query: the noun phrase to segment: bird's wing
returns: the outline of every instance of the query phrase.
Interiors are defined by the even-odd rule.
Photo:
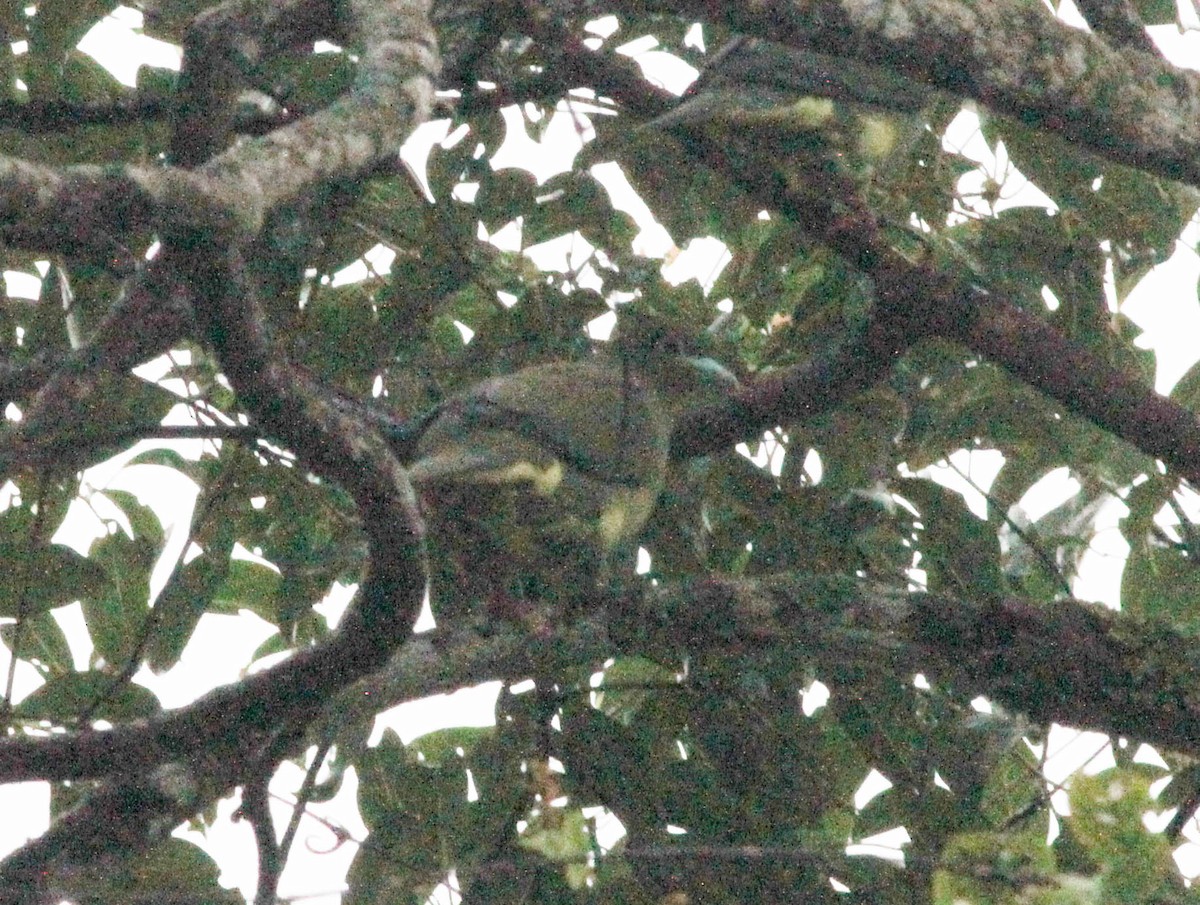
[[[416,481],[473,477],[485,480],[531,480],[537,483],[554,482],[553,468],[564,467],[608,484],[639,486],[663,468],[669,425],[649,390],[639,382],[626,380],[618,370],[594,363],[562,362],[528,368],[515,374],[489,379],[447,402],[418,444],[419,458],[410,473]]]

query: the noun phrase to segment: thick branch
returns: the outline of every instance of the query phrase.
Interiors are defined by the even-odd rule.
[[[207,220],[217,229],[227,228],[227,219],[241,229],[258,230],[270,210],[299,197],[332,177],[346,178],[365,171],[394,156],[413,125],[420,121],[433,103],[433,81],[438,67],[432,32],[412,33],[412,19],[393,2],[365,6],[357,23],[370,38],[360,62],[360,76],[350,96],[305,119],[229,149],[194,171],[175,168],[79,166],[56,168],[0,157],[0,236],[13,244],[60,247],[66,243],[62,231],[64,221],[96,245],[103,245],[97,238],[138,228],[170,226],[173,220],[192,228]]]
[[[598,663],[618,653],[650,656],[670,665],[709,650],[751,656],[768,647],[784,647],[830,674],[848,667],[905,678],[918,671],[967,700],[979,694],[1042,723],[1054,721],[1143,740],[1186,753],[1200,754],[1200,664],[1192,641],[1164,625],[1150,624],[1071,599],[1040,607],[1019,599],[976,601],[907,592],[839,576],[779,576],[761,579],[712,579],[627,594],[611,612],[615,619],[598,616],[547,638],[535,638],[516,626],[498,626],[482,635],[460,628],[414,638],[385,667],[348,690],[329,712],[348,723],[409,699],[497,679],[513,682],[527,678],[537,655],[572,664]]]
[[[365,678],[327,706],[336,721],[348,723],[406,699],[498,678],[511,682],[527,677],[532,664],[547,657],[576,664],[599,662],[617,653],[647,655],[669,664],[709,651],[751,657],[764,650],[787,650],[800,661],[815,664],[819,674],[836,677],[849,669],[905,680],[917,671],[961,699],[980,695],[1043,724],[1053,721],[1142,740],[1184,753],[1200,754],[1200,667],[1189,641],[1166,627],[1146,624],[1068,599],[1043,608],[1015,599],[976,601],[900,591],[839,576],[778,576],[766,579],[708,579],[700,583],[665,586],[627,595],[614,610],[617,619],[606,631],[601,617],[550,638],[536,637],[518,626],[498,626],[481,637],[461,628],[409,640],[384,670]],[[167,830],[180,815],[211,797],[213,777],[236,783],[250,746],[244,736],[236,748],[202,762],[221,761],[225,768],[188,770],[164,786],[155,778],[111,785],[94,807],[119,807],[131,794],[163,815],[154,828]],[[67,849],[77,854],[88,846],[62,830],[5,868],[50,863]],[[129,833],[137,820],[126,819],[124,841],[137,842]],[[126,764],[130,776],[142,775],[137,761]]]
[[[979,3],[956,0],[898,0],[884,4],[864,4],[851,0],[780,0],[776,2],[729,3],[712,0],[655,0],[653,8],[724,25],[747,35],[888,67],[948,93],[972,99],[1034,127],[1054,132],[1108,159],[1200,187],[1200,75],[1170,66],[1157,55],[1113,48],[1097,37],[1061,24],[1041,4],[1007,0]],[[640,13],[646,4],[621,4]]]
[[[420,520],[410,486],[387,446],[364,422],[341,411],[288,364],[270,334],[240,254],[253,237],[242,232],[244,217],[227,215],[209,198],[211,216],[185,221],[181,215],[165,229],[162,268],[189,281],[197,313],[241,401],[264,429],[297,450],[320,476],[340,483],[357,503],[368,541],[370,565],[358,598],[331,639],[237,685],[220,688],[194,704],[149,723],[105,732],[45,738],[22,738],[0,741],[0,774],[44,777],[97,776],[194,758],[198,751],[226,750],[231,746],[252,757],[283,727],[305,725],[338,690],[382,665],[409,633],[425,587],[419,547]],[[396,105],[387,126],[376,123],[376,138],[399,137],[428,112],[431,73],[436,67],[436,50],[422,3],[401,0],[385,5],[362,0],[354,6],[365,38],[363,105],[387,104],[403,93],[407,102]],[[221,789],[235,781],[231,757],[221,759]],[[413,73],[414,60],[429,67],[422,77]],[[207,789],[215,780],[206,774],[195,779]],[[377,19],[386,13],[391,25],[383,29]]]
[[[832,675],[852,667],[899,676],[920,672],[966,699],[980,695],[1042,723],[1057,722],[1141,740],[1191,754],[1200,753],[1200,676],[1194,644],[1165,626],[1146,624],[1069,599],[1042,607],[1015,598],[976,601],[913,593],[861,583],[845,577],[779,577],[761,580],[710,579],[686,588],[664,587],[613,635],[619,648],[634,645],[653,656],[674,658],[708,648],[749,650],[784,644]]]
[[[774,176],[771,159],[750,149],[731,176],[757,198],[786,214],[873,279],[879,309],[858,348],[848,357],[808,372],[788,372],[760,387],[752,383],[722,411],[699,414],[680,428],[690,436],[710,450],[745,436],[750,425],[758,429],[820,409],[820,394],[839,384],[841,374],[851,390],[869,369],[880,375],[884,364],[922,336],[957,340],[1081,416],[1165,462],[1187,478],[1200,481],[1200,420],[1190,411],[1158,394],[1137,376],[1118,369],[1098,353],[1067,339],[1050,325],[1000,294],[990,293],[929,263],[913,263],[895,250],[850,181],[836,177],[820,159],[801,162],[803,172],[785,182]],[[693,131],[687,147],[728,169],[729,153],[718,153],[705,134]]]
[[[920,308],[910,316],[913,328],[960,342],[1060,403],[1070,412],[1088,419],[1146,453],[1156,457],[1190,480],[1200,480],[1200,419],[1188,409],[1154,391],[1137,376],[1118,369],[1102,355],[1068,339],[1043,320],[1005,298],[968,285],[958,286],[933,278],[922,268],[894,259],[899,268],[873,267],[868,271],[881,294],[897,300],[910,293],[919,295]],[[803,420],[839,405],[865,386],[883,379],[904,345],[876,321],[876,326],[834,359],[773,373],[744,385],[727,404],[693,412],[680,421],[672,443],[680,458],[713,451],[780,423]]]
[[[392,4],[379,3],[364,9],[363,33],[370,37],[353,96],[314,116],[256,140],[242,143],[194,172],[173,168],[75,166],[56,168],[0,156],[0,239],[16,246],[49,247],[109,264],[126,253],[120,241],[131,232],[176,227],[193,230],[206,224],[219,232],[230,227],[255,230],[271,207],[302,194],[324,179],[371,169],[394,156],[412,126],[429,108],[437,65],[429,34],[409,35],[410,20]],[[44,411],[37,422],[66,425],[75,419],[73,406],[94,391],[91,375],[101,369],[124,370],[168,348],[189,329],[192,290],[174,278],[169,251],[136,275],[128,292],[85,347],[69,356],[32,408]],[[339,26],[327,20],[324,0],[277,0],[268,7],[238,2],[221,9],[262,40],[264,53],[321,35],[345,38]],[[45,370],[20,375],[12,391],[26,393]],[[248,6],[267,18],[260,29],[247,26]],[[282,15],[287,27],[269,24]]]

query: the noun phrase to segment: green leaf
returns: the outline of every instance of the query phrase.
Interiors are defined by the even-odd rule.
[[[142,504],[134,494],[123,491],[109,489],[103,493],[121,510],[129,523],[133,538],[142,540],[151,547],[161,546],[163,539],[162,525],[152,509]]]
[[[810,425],[806,425],[806,439],[821,455],[825,466],[822,481],[827,491],[836,494],[856,490],[870,490],[893,473],[897,453],[896,440],[904,430],[908,409],[898,394],[886,387],[880,387],[862,394],[851,403]]]
[[[40,549],[23,551],[18,558],[7,558],[12,549],[0,549],[0,556],[6,557],[4,561],[21,563],[19,567],[5,574],[8,580],[18,579],[20,585],[15,588],[11,586],[0,589],[0,616],[13,616],[43,612],[54,607],[102,594],[108,575],[100,563],[82,556],[66,546],[49,545]]]
[[[244,899],[238,891],[224,888],[219,881],[220,870],[209,854],[195,845],[176,838],[171,838],[148,851],[129,854],[114,852],[114,857],[105,860],[103,868],[90,869],[72,877],[73,899],[89,902],[145,901],[179,901],[202,902],[213,905],[244,905]]]
[[[1106,903],[1151,902],[1170,894],[1177,875],[1172,859],[1170,841],[1161,834],[1152,834],[1143,825],[1142,814],[1157,807],[1149,792],[1149,786],[1157,777],[1142,769],[1108,770],[1093,776],[1075,776],[1070,791],[1072,816],[1071,823],[1076,837],[1101,868],[1103,887],[1101,901]]]
[[[68,56],[63,67],[61,93],[63,99],[76,104],[112,104],[129,90],[91,56],[78,51],[72,51]]]
[[[591,707],[579,706],[565,710],[563,721],[562,758],[567,770],[563,785],[571,792],[574,801],[582,806],[602,804],[614,811],[630,831],[636,834],[659,826],[660,822],[656,801],[660,793],[654,774],[653,737],[641,725],[626,727]]]
[[[149,576],[161,550],[162,538],[161,524],[151,510],[141,505],[131,494],[110,490],[107,495],[119,506],[129,521],[135,536],[131,538],[114,525],[113,533],[94,544],[90,557],[104,566],[111,578],[99,593],[82,600],[87,625],[98,654],[109,665],[124,664],[131,655],[149,614]]]
[[[0,561],[12,564],[0,578],[0,616],[35,615],[53,608],[102,593],[108,577],[103,564],[79,554],[71,548],[57,544],[35,543],[28,537],[37,517],[26,507],[11,507],[0,518]],[[43,528],[42,534],[51,533]]]
[[[983,595],[994,599],[1007,593],[1007,585],[1000,568],[1000,548],[995,526],[977,516],[968,509],[961,495],[931,481],[921,480],[905,480],[897,485],[897,492],[912,503],[920,513],[919,520],[923,526],[916,545],[923,555],[919,566],[926,570],[929,591],[950,591],[976,597]]]
[[[302,361],[331,382],[343,384],[354,377],[362,378],[377,371],[386,359],[388,337],[380,332],[376,313],[367,283],[358,283],[334,288],[322,288],[314,293],[304,313],[306,332]]]
[[[128,460],[131,465],[141,464],[162,466],[190,474],[194,463],[180,455],[176,450],[167,448],[147,449]]]
[[[14,713],[19,717],[29,721],[46,720],[56,725],[72,725],[81,714],[90,710],[92,718],[106,719],[114,723],[152,716],[161,709],[154,694],[143,687],[126,682],[112,695],[113,676],[102,671],[68,673],[52,678],[19,704]],[[93,710],[94,705],[100,700],[104,701]]]
[[[373,831],[364,844],[360,846],[347,876],[348,891],[342,897],[343,905],[421,905],[439,880],[436,869],[424,870],[421,864],[414,871],[412,863],[411,836],[386,825]]]
[[[407,747],[409,754],[416,753],[420,755],[423,763],[433,766],[443,766],[453,763],[462,764],[467,753],[473,750],[480,740],[489,736],[495,731],[489,727],[453,727],[428,733],[412,741]]]
[[[1197,362],[1182,376],[1170,393],[1170,398],[1194,412],[1200,413],[1200,362]]]
[[[554,819],[537,821],[520,837],[520,845],[541,855],[551,861],[570,863],[583,863],[591,852],[592,844],[587,831],[587,824],[579,809],[566,809],[554,815]]]
[[[505,169],[494,173],[484,184],[476,200],[480,219],[493,230],[521,215],[525,211],[535,208],[535,194],[539,194],[537,185],[530,173],[515,169]]]
[[[364,821],[371,829],[368,845],[361,849],[351,869],[351,877],[372,877],[372,883],[351,883],[351,889],[359,886],[357,902],[391,901],[375,898],[378,889],[387,889],[407,901],[411,895],[424,898],[435,885],[442,880],[451,865],[443,856],[446,845],[465,829],[459,821],[466,809],[466,773],[461,767],[449,770],[427,767],[416,762],[394,736],[389,733],[377,747],[368,751],[359,766],[361,778],[359,806]]]
[[[21,658],[40,664],[43,672],[54,674],[69,672],[73,666],[73,658],[65,636],[58,622],[51,614],[44,612],[27,617],[20,622],[0,625],[0,639]]]
[[[213,593],[212,597],[213,611],[233,615],[243,608],[273,622],[277,617],[277,607],[281,580],[279,572],[258,562],[241,558],[229,560],[225,577]]]
[[[1145,619],[1161,620],[1188,634],[1200,633],[1200,613],[1195,602],[1200,599],[1200,570],[1195,561],[1180,550],[1168,548],[1148,537],[1133,545],[1122,576],[1121,593],[1122,609],[1132,616]]]
[[[1178,22],[1178,11],[1175,0],[1134,0],[1133,5],[1142,21],[1148,25],[1169,23],[1174,24]]]
[[[355,72],[354,60],[347,52],[323,52],[319,53],[281,55],[260,68],[259,79],[272,87],[272,93],[282,105],[305,110],[314,110],[326,107],[349,89]]]
[[[59,91],[63,68],[69,54],[92,26],[116,7],[116,0],[45,0],[39,2],[29,28],[29,49],[26,75],[31,97],[37,100],[50,100]]]
[[[1079,199],[1090,193],[1093,182],[1102,174],[1101,163],[1094,157],[1086,156],[1071,148],[1066,141],[1040,129],[1032,128],[1015,119],[984,114],[981,118],[982,131],[991,145],[1002,139],[1014,165],[1033,183],[1061,206],[1071,206]]]
[[[154,603],[154,632],[145,650],[146,659],[152,669],[158,672],[167,669],[176,663],[201,617],[209,608],[217,591],[229,571],[228,549],[221,551],[208,551],[175,571]],[[232,537],[228,545],[232,548]]]

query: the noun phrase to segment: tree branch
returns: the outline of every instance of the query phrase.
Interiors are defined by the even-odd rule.
[[[709,648],[753,650],[782,644],[833,676],[851,667],[898,676],[919,672],[965,700],[982,695],[1039,723],[1056,722],[1133,738],[1192,755],[1200,751],[1200,663],[1191,641],[1164,625],[1146,623],[1068,599],[1043,608],[1019,599],[973,600],[901,591],[836,576],[780,576],[758,580],[712,578],[685,588],[676,586],[653,591],[635,610],[637,615],[612,627],[614,641],[621,650],[635,649],[668,662]]]
[[[722,25],[743,33],[798,48],[814,50],[888,68],[954,95],[970,98],[1033,127],[1052,132],[1107,159],[1200,187],[1200,74],[1170,66],[1157,55],[1113,48],[1096,36],[1069,27],[1054,19],[1042,5],[1010,0],[976,4],[957,0],[897,0],[868,13],[854,0],[783,0],[771,3],[727,3],[710,0],[657,0],[649,4],[619,4],[634,13],[651,8]]]
[[[229,788],[243,770],[311,720],[333,693],[382,665],[409,634],[424,592],[420,518],[410,485],[384,441],[361,420],[345,414],[288,362],[271,333],[243,256],[262,220],[264,199],[287,197],[267,190],[239,200],[229,193],[253,177],[233,167],[240,159],[230,152],[209,164],[201,178],[218,191],[194,195],[162,223],[164,271],[188,282],[199,319],[242,403],[264,429],[298,451],[320,476],[339,482],[356,502],[368,540],[369,568],[358,597],[330,639],[236,685],[220,688],[192,705],[153,721],[108,733],[84,733],[72,737],[22,738],[0,741],[0,762],[14,769],[48,776],[124,774],[126,778],[107,785],[38,840],[5,861],[0,881],[44,878],[44,865],[87,861],[110,849],[115,836],[127,852],[143,848],[170,826]],[[317,164],[289,182],[293,191],[347,164],[352,170],[381,154],[428,114],[437,47],[420,0],[396,0],[387,4],[358,0],[352,8],[366,46],[357,93],[340,115],[355,111],[364,117],[368,136],[337,135],[319,149],[339,152]],[[185,796],[156,782],[148,766],[188,762]],[[168,197],[181,187],[201,188],[184,171],[175,171],[166,185]],[[289,138],[277,138],[273,151],[285,153]]]

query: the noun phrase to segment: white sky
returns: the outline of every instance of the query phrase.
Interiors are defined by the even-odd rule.
[[[1121,307],[1145,332],[1141,341],[1158,353],[1158,390],[1166,393],[1199,356],[1200,314],[1195,288],[1200,277],[1200,260],[1195,251],[1200,229],[1195,222],[1186,229],[1174,255],[1142,282]],[[144,670],[137,676],[169,707],[183,705],[205,690],[237,680],[251,653],[274,630],[256,616],[205,616],[178,667],[159,677]],[[611,194],[615,207],[628,213],[640,227],[634,251],[664,261],[663,274],[674,283],[693,277],[710,286],[730,259],[724,244],[711,237],[672,237],[655,219],[616,164],[602,164],[591,171]],[[160,584],[180,554],[197,488],[187,479],[156,466],[122,467],[132,452],[88,472],[84,481],[92,487],[131,489],[161,516],[170,541],[156,577]],[[515,108],[503,111],[509,138],[492,159],[494,167],[530,167],[540,181],[570,168],[581,145],[580,116],[564,109],[554,112],[536,140],[529,134],[527,116]],[[280,887],[281,896],[302,895],[313,905],[340,902],[341,881],[357,847],[351,842],[333,851],[333,836],[318,820],[305,820]],[[124,83],[134,85],[140,64],[178,69],[179,49],[139,34],[141,14],[122,6],[80,44]],[[407,741],[433,729],[453,725],[491,725],[498,683],[407,704],[379,718],[376,737],[388,726]],[[222,882],[253,898],[256,869],[250,828],[227,820],[237,801],[222,802],[218,824],[209,834],[179,833],[208,849],[223,867]],[[1099,521],[1109,529],[1098,537],[1073,590],[1079,597],[1116,604],[1126,547],[1115,527],[1124,507],[1117,502],[1100,513]],[[26,815],[25,821],[0,821],[0,856],[46,828],[49,795],[46,783],[0,785],[0,813]],[[1082,764],[1091,773],[1112,765],[1113,761],[1106,737],[1056,728],[1049,738],[1048,780],[1059,782]],[[997,452],[960,452],[951,457],[953,465],[932,470],[938,480],[960,491],[981,517],[987,504],[958,471],[986,490],[1004,462]],[[965,194],[988,175],[1000,180],[1008,171],[1003,149],[987,148],[972,117],[964,113],[948,132],[946,144],[980,164],[960,185]],[[667,87],[680,93],[697,73],[645,37],[622,47]],[[543,269],[578,272],[593,252],[579,234],[524,251]],[[351,775],[335,801],[310,806],[310,811],[346,828],[354,840],[367,836],[355,805],[356,779]],[[1077,489],[1065,469],[1045,479],[1022,503],[1032,518],[1064,502]],[[1200,56],[1200,31],[1153,30],[1156,42],[1177,65],[1195,68]],[[272,782],[275,825],[286,826],[291,797],[303,774],[286,763]],[[55,539],[86,551],[98,523],[80,504]],[[378,273],[387,273],[394,255],[381,246],[335,278],[342,283],[367,277],[368,265]],[[60,610],[80,669],[90,653],[78,605]],[[856,847],[856,852],[892,858],[908,839],[902,827]],[[1009,172],[1002,205],[1044,205],[1046,198]],[[10,293],[37,298],[39,281],[30,274],[6,273]],[[854,802],[859,807],[888,788],[887,778],[874,774],[866,778]],[[490,238],[501,247],[520,250],[520,230],[513,225]],[[18,669],[18,701],[40,683],[32,668]],[[617,24],[612,18],[593,23],[594,43],[610,36]],[[820,686],[806,695],[806,714],[824,703]],[[326,603],[323,611],[334,619],[346,603],[344,594]],[[445,136],[444,124],[424,127],[427,143]],[[1188,844],[1189,868],[1197,868],[1200,846]],[[1069,810],[1065,795],[1058,793],[1054,803],[1063,814]],[[7,651],[0,650],[0,671],[7,668]],[[411,157],[419,169],[421,153]]]

